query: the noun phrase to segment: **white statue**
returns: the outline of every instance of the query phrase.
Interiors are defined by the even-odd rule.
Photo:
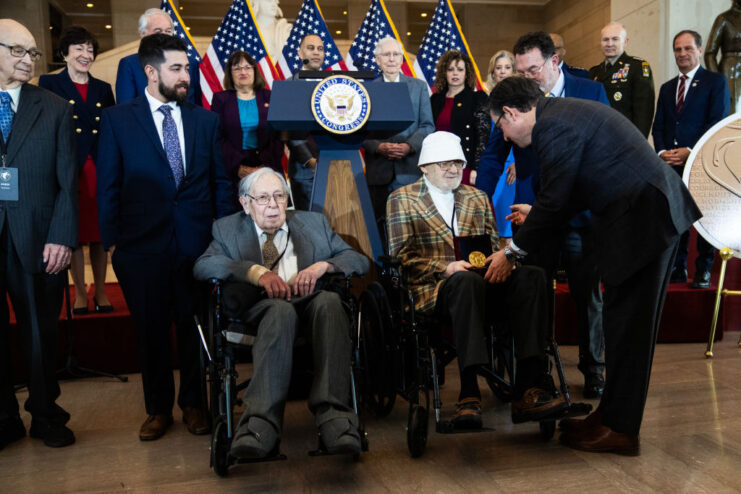
[[[281,10],[278,5],[279,0],[250,0],[252,9],[254,14],[264,42],[272,60],[275,62],[280,58],[282,50],[290,34],[293,25],[286,21]]]

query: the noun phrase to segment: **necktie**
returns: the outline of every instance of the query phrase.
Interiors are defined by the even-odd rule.
[[[3,139],[7,142],[11,129],[12,121],[13,123],[14,113],[11,107],[11,98],[8,92],[0,92],[0,132],[2,132]]]
[[[265,232],[266,239],[262,247],[262,251],[264,266],[276,273],[278,272],[278,266],[276,262],[279,256],[277,249],[273,241],[277,233],[278,232],[270,233]]]
[[[181,148],[176,125],[172,116],[172,108],[168,105],[163,105],[157,109],[164,115],[164,119],[162,128],[164,147],[173,175],[175,182],[176,188],[179,187],[184,175],[184,171]]]
[[[679,114],[683,106],[685,95],[685,82],[687,78],[686,74],[680,77],[680,82],[678,90],[676,107]]]

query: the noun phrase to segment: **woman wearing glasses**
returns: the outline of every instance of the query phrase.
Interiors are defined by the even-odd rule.
[[[115,104],[111,85],[93,77],[90,73],[90,69],[98,53],[98,43],[92,34],[83,27],[71,26],[62,33],[59,42],[59,50],[67,65],[63,71],[57,74],[41,75],[38,85],[51,91],[73,104],[73,126],[75,133],[79,174],[78,186],[79,224],[78,246],[73,252],[71,260],[71,272],[75,288],[75,300],[72,312],[79,315],[88,313],[88,300],[85,282],[84,259],[82,245],[88,244],[94,284],[93,304],[96,312],[112,312],[113,308],[105,291],[105,281],[108,257],[100,242],[96,193],[96,183],[97,179],[95,161],[97,156],[100,122],[103,109]]]
[[[225,90],[214,94],[211,109],[220,115],[220,128],[226,173],[234,185],[235,206],[237,197],[236,188],[240,179],[263,166],[267,166],[283,174],[281,159],[283,152],[283,145],[268,125],[267,120],[271,92],[267,88],[254,59],[245,51],[235,51],[228,59],[225,67],[223,85]]]
[[[434,86],[434,92],[430,100],[436,130],[452,132],[460,138],[468,166],[464,171],[462,183],[471,184],[475,183],[478,160],[488,138],[491,120],[486,109],[487,97],[485,92],[475,90],[476,78],[471,61],[465,54],[455,50],[450,50],[443,54],[438,61]]]

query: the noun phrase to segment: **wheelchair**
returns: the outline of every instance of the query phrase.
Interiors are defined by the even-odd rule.
[[[382,255],[379,259],[381,266],[378,280],[367,287],[359,299],[358,316],[358,378],[362,407],[378,417],[385,417],[393,409],[397,395],[407,400],[409,407],[407,422],[407,446],[411,457],[419,457],[425,452],[428,437],[430,404],[434,411],[435,431],[439,433],[458,433],[451,421],[441,420],[440,385],[444,383],[444,367],[456,358],[454,347],[443,337],[444,328],[435,317],[415,312],[413,297],[410,290],[404,286],[400,260]],[[507,404],[514,399],[515,366],[513,338],[504,332],[491,329],[488,336],[489,365],[480,367],[477,373],[483,377],[498,400]],[[560,385],[555,393],[563,395],[568,406],[563,412],[539,421],[540,434],[543,440],[549,440],[554,436],[557,420],[569,416],[587,415],[593,406],[585,403],[572,403],[556,342],[551,337],[546,351],[551,371],[554,360]]]
[[[227,317],[223,311],[222,295],[225,281],[211,278],[208,300],[208,308],[207,323],[205,329],[196,314],[195,318],[202,345],[201,360],[203,375],[203,395],[208,406],[212,426],[210,450],[210,465],[219,476],[224,477],[228,475],[229,467],[236,464],[254,463],[287,459],[286,455],[279,453],[273,456],[257,459],[239,459],[230,455],[231,444],[235,431],[234,408],[243,403],[237,394],[248,387],[250,380],[239,382],[236,364],[242,361],[251,362],[251,347],[254,337],[250,336],[246,325],[240,321]],[[351,321],[355,321],[357,302],[350,293],[350,278],[336,275],[326,275],[321,279],[324,289],[333,290],[340,294]],[[351,368],[351,390],[353,409],[358,415],[358,402],[353,368]],[[362,423],[359,426],[362,453],[368,451],[369,442]],[[324,450],[320,438],[317,437],[318,445],[316,449],[308,452],[309,456],[321,456],[331,454]],[[295,346],[301,346],[301,337],[298,337]],[[295,372],[292,380],[291,389],[295,391],[294,382]],[[358,462],[359,453],[352,458]],[[294,394],[289,391],[289,398]],[[347,328],[352,336],[353,331]]]

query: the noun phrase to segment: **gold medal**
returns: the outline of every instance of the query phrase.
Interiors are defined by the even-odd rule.
[[[479,269],[485,267],[486,256],[482,252],[478,251],[474,251],[470,253],[468,260],[473,267]]]
[[[613,97],[616,102],[620,101],[622,98],[622,93],[619,91],[618,91],[614,93]]]

